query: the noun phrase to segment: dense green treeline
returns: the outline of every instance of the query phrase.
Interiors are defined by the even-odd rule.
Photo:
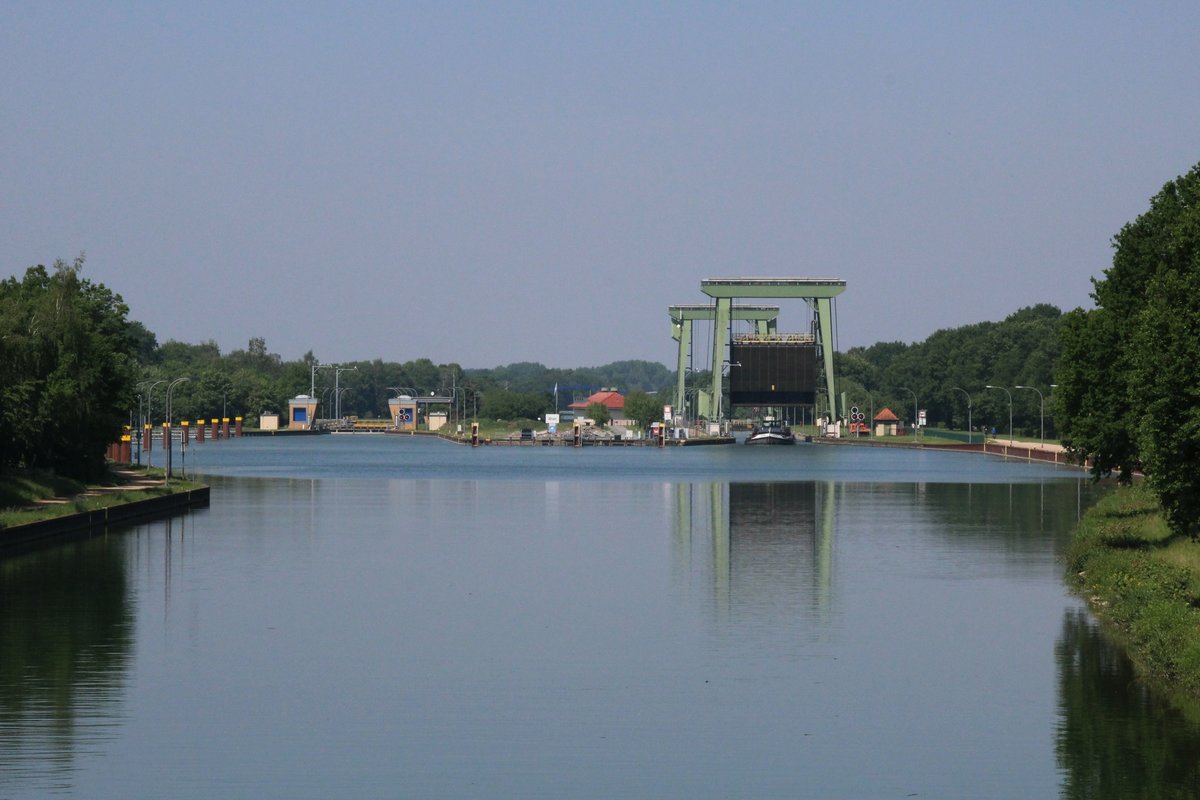
[[[1047,438],[1055,431],[1050,405],[1051,386],[1060,354],[1059,335],[1064,316],[1058,308],[1044,304],[1018,310],[1001,322],[984,322],[952,329],[939,330],[922,343],[889,342],[853,348],[834,358],[839,392],[846,392],[848,403],[857,405],[865,412],[886,406],[911,425],[915,407],[927,411],[928,425],[964,430],[968,427],[968,395],[972,427],[1008,433],[1010,395],[1014,433],[1039,436],[1044,415]],[[985,389],[989,385],[1004,387],[1008,392]],[[1015,389],[1023,385],[1034,389]]]
[[[1094,284],[1095,309],[1073,311],[1066,319],[1056,402],[1062,422],[1063,443],[1093,461],[1097,476],[1116,472],[1125,483],[1140,470],[1161,502],[1173,532],[1200,537],[1200,382],[1200,168],[1198,164],[1187,174],[1167,184],[1150,202],[1149,210],[1124,227],[1113,239],[1113,265]]]
[[[191,345],[172,341],[151,349],[142,373],[142,381],[164,381],[150,396],[155,419],[161,418],[166,383],[177,377],[188,376],[190,381],[177,387],[171,401],[175,420],[241,415],[252,422],[263,412],[287,413],[287,399],[311,392],[322,401],[322,415],[333,416],[335,391],[340,398],[341,415],[365,418],[387,418],[389,399],[402,393],[454,397],[466,412],[490,418],[535,418],[555,408],[554,387],[559,387],[558,404],[561,408],[601,387],[616,386],[623,390],[657,391],[671,386],[672,374],[664,365],[643,361],[621,361],[598,367],[559,369],[529,362],[488,369],[464,369],[456,363],[437,364],[426,358],[390,363],[380,359],[323,364],[309,352],[301,361],[285,362],[276,354],[268,353],[264,339],[253,339],[246,350],[235,350],[223,356],[214,342]]]

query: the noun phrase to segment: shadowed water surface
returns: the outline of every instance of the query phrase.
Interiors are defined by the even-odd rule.
[[[1096,489],[1077,472],[969,455],[833,447],[640,449],[468,448],[406,437],[315,437],[210,443],[189,451],[187,466],[212,476],[211,508],[0,563],[0,797],[680,797],[1120,797],[1134,782],[1169,797],[1196,787],[1197,731],[1133,682],[1127,663],[1096,631],[1079,602],[1065,593],[1057,554]]]

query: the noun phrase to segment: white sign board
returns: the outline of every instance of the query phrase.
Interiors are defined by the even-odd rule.
[[[664,405],[663,410],[663,417],[664,421],[669,422],[673,421],[673,407],[670,405]]]
[[[545,415],[545,422],[550,426],[557,426],[560,422],[560,415],[557,413],[549,413]]]

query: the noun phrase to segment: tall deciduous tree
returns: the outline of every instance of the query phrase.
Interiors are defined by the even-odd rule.
[[[1132,470],[1140,466],[1161,501],[1173,531],[1200,535],[1200,445],[1200,168],[1199,164],[1187,174],[1169,183],[1152,199],[1148,211],[1124,227],[1114,238],[1114,260],[1103,279],[1094,281],[1096,310],[1073,312],[1064,337],[1057,403],[1065,417],[1064,442],[1082,455],[1094,458],[1097,475],[1116,470],[1128,481]]]
[[[593,420],[599,426],[607,425],[611,420],[611,415],[607,406],[602,403],[595,402],[588,405],[585,411],[586,417]]]
[[[41,266],[29,268],[20,282],[14,277],[0,283],[0,445],[0,468],[19,466],[52,469],[60,474],[87,479],[103,474],[105,447],[119,439],[126,418],[135,374],[135,352],[142,337],[126,318],[128,310],[120,296],[79,276],[83,266],[82,255],[71,264],[57,260],[51,273]]]
[[[661,422],[663,418],[663,405],[658,398],[641,390],[633,390],[628,393],[624,400],[624,413],[626,417],[637,422],[640,427],[647,428],[656,421]]]

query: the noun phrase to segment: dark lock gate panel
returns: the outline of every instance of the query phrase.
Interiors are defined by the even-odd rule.
[[[729,373],[731,405],[736,406],[790,406],[814,404],[818,380],[818,347],[811,336],[737,336],[732,344]]]

